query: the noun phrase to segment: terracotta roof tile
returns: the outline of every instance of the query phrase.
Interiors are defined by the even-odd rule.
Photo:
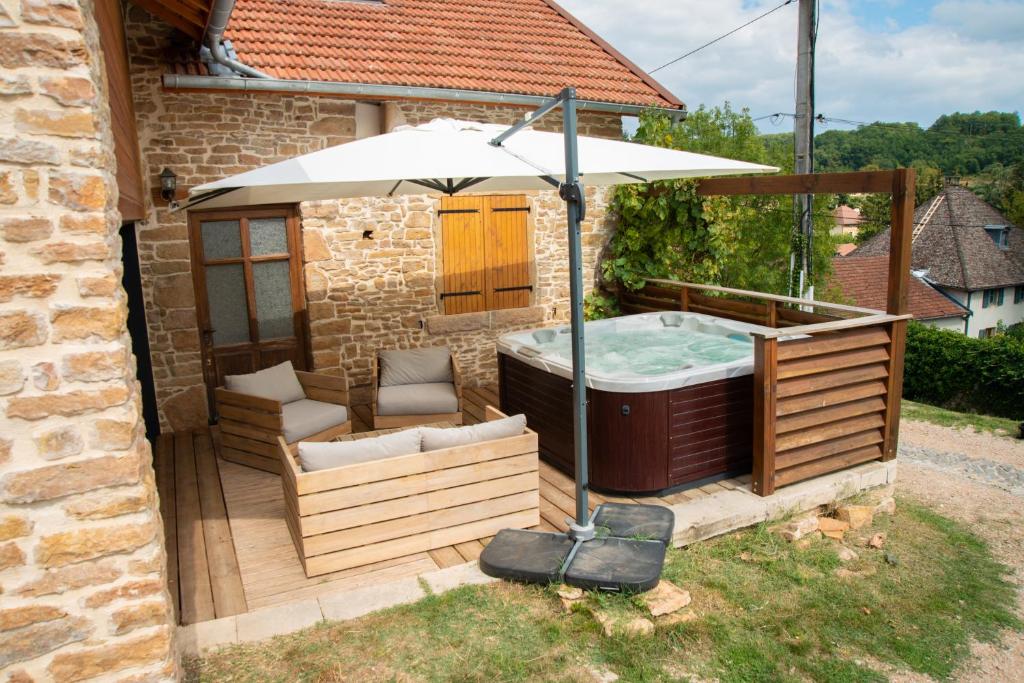
[[[853,256],[833,258],[833,282],[838,284],[843,294],[859,306],[881,310],[885,310],[886,306],[888,271],[888,255],[876,256]],[[908,294],[908,309],[915,319],[925,320],[949,317],[961,317],[966,314],[966,310],[942,294],[929,284],[912,275],[910,279]]]
[[[574,85],[582,99],[649,106],[680,107],[680,101],[550,0],[385,0],[378,2],[342,0],[237,0],[225,37],[231,40],[240,60],[277,78],[463,89],[549,96],[568,84]]]

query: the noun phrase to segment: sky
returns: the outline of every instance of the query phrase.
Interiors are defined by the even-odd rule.
[[[1024,0],[821,0],[816,63],[816,112],[829,117],[861,122],[884,121],[915,121],[926,127],[943,113],[982,111],[1020,111],[1024,106]],[[747,107],[755,119],[778,112],[793,113],[797,20],[797,3],[792,3],[723,40],[653,75],[692,109],[729,101],[737,108]],[[781,0],[562,0],[561,4],[639,66],[649,71],[781,4]],[[766,118],[757,122],[763,132],[784,132],[792,129],[792,118],[774,122]],[[834,122],[816,130],[849,129],[853,126]]]

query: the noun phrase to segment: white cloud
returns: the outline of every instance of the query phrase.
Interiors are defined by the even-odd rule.
[[[993,0],[943,0],[930,11],[922,9],[924,22],[900,29],[881,25],[870,31],[856,21],[847,0],[823,0],[818,42],[816,85],[818,113],[856,121],[909,120],[929,125],[938,115],[954,111],[1019,110],[1024,92],[1024,52],[1020,47],[1024,14],[1024,3]],[[735,106],[748,106],[754,116],[793,111],[793,81],[796,47],[796,7],[795,3],[708,48],[653,75],[692,108],[702,103],[713,105],[729,99]],[[647,0],[626,4],[618,0],[563,0],[564,6],[643,68],[651,69],[730,30],[778,4],[779,0],[748,2],[741,0]],[[792,122],[785,122],[776,130],[785,130]]]

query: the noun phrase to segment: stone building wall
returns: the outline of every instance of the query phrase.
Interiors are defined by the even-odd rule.
[[[71,681],[102,676],[109,680],[140,681],[172,680],[176,674],[170,597],[166,585],[166,562],[149,446],[142,433],[140,402],[121,286],[119,223],[109,110],[92,0],[0,0],[0,593],[0,677],[13,681]]]
[[[537,270],[535,307],[455,317],[441,315],[434,285],[440,275],[437,199],[426,196],[311,203],[300,206],[311,339],[316,370],[347,373],[352,386],[368,385],[370,362],[376,349],[448,344],[457,350],[468,385],[492,383],[497,379],[493,340],[507,331],[568,319],[568,277],[564,209],[555,192],[531,193]],[[169,28],[140,9],[131,8],[127,22],[136,112],[146,180],[152,184],[165,166],[176,172],[180,186],[191,186],[355,139],[355,102],[335,99],[273,94],[177,93],[161,89],[160,77],[165,71]],[[207,421],[185,214],[149,204],[146,219],[138,225],[140,255],[156,387],[162,426],[178,430],[203,424]],[[508,124],[520,119],[525,109],[427,102],[399,102],[386,105],[391,125],[422,123],[441,116]],[[604,210],[607,191],[590,189],[584,251],[589,279],[612,227]],[[617,115],[582,111],[580,133],[621,138],[621,122]],[[557,116],[543,122],[548,130],[560,130]],[[366,229],[373,229],[373,240],[361,238]]]

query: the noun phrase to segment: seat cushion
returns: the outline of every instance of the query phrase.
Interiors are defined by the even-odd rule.
[[[298,379],[290,360],[257,372],[243,375],[231,375],[225,376],[225,386],[229,391],[276,400],[285,403],[289,403],[301,400],[306,398],[304,390]]]
[[[443,346],[401,350],[383,351],[379,353],[380,363],[380,387],[436,383],[453,382],[450,348]]]
[[[458,398],[453,383],[424,383],[379,388],[377,398],[377,415],[426,415],[458,412]]]
[[[450,428],[433,428],[425,427],[421,428],[422,438],[422,451],[429,451],[516,436],[523,434],[526,427],[526,419],[524,415],[520,414],[505,418],[462,427]]]
[[[386,435],[335,442],[299,442],[298,447],[298,459],[303,471],[313,471],[419,453],[422,444],[419,429],[410,429]]]
[[[304,398],[300,400],[282,405],[283,432],[285,440],[289,443],[293,443],[317,433],[342,424],[348,420],[348,412],[345,406],[322,402]]]

